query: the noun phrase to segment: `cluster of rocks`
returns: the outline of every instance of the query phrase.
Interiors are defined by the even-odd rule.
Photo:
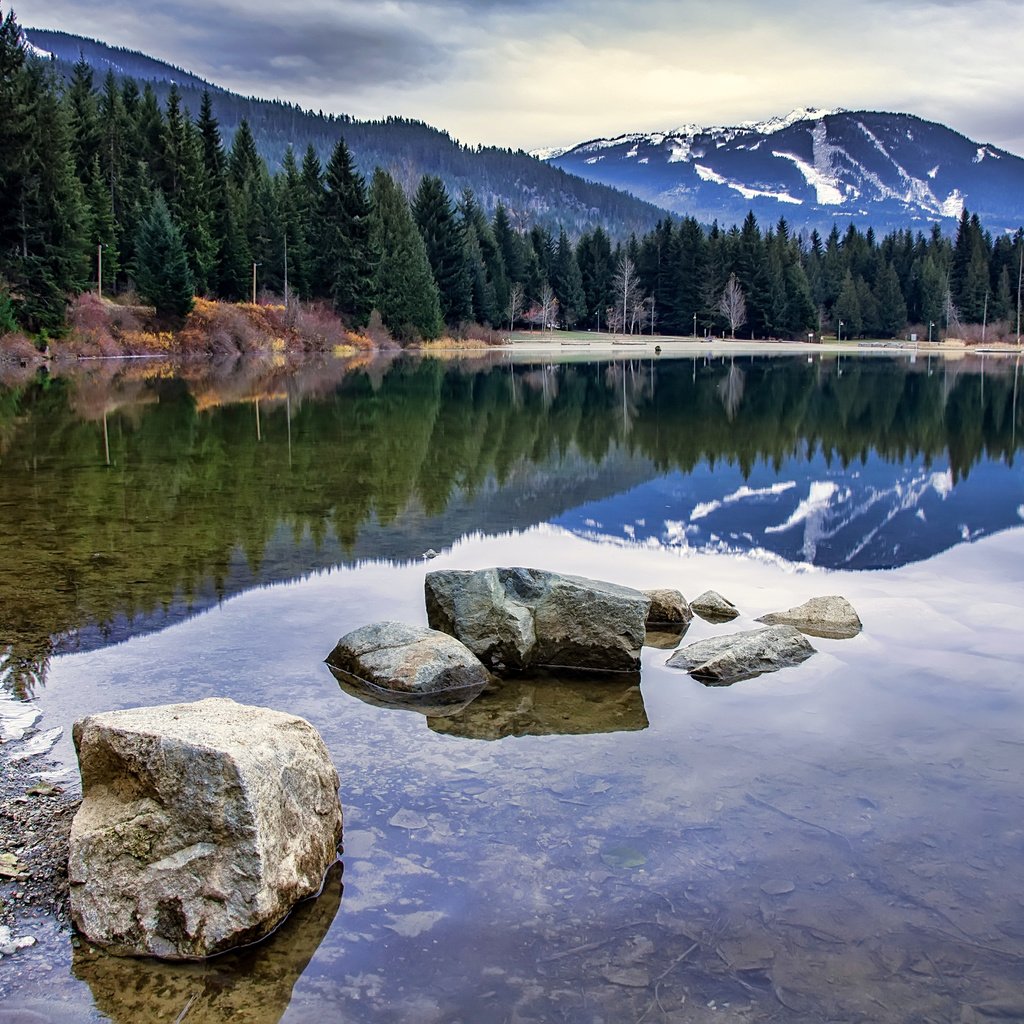
[[[387,621],[366,626],[342,637],[326,660],[343,686],[374,703],[413,708],[422,699],[420,710],[429,715],[446,706],[462,709],[487,687],[492,674],[524,673],[541,668],[638,673],[642,646],[676,647],[696,614],[714,625],[730,621],[741,614],[734,604],[715,591],[707,591],[689,603],[677,589],[640,591],[610,583],[530,568],[496,568],[474,571],[444,570],[426,574],[425,599],[429,628]],[[666,663],[708,684],[724,685],[802,662],[816,652],[804,635],[836,638],[853,637],[863,628],[856,612],[844,597],[817,597],[797,607],[760,617],[766,627],[703,640],[676,652]]]
[[[261,939],[275,929],[299,901],[317,893],[336,858],[342,825],[337,774],[322,740],[309,723],[292,715],[210,698],[192,703],[91,715],[73,727],[82,778],[83,800],[71,826],[68,869],[72,918],[86,938],[116,954],[178,960],[202,959]],[[496,568],[473,572],[449,570],[428,573],[424,586],[429,627],[387,621],[365,626],[342,637],[326,660],[341,684],[370,702],[443,714],[467,706],[494,682],[515,715],[515,686],[540,686],[545,669],[555,680],[574,673],[627,681],[608,696],[606,713],[625,729],[647,726],[638,687],[641,649],[653,636],[676,647],[696,615],[716,624],[738,617],[736,606],[712,591],[689,603],[678,590],[645,591],[536,569]],[[855,636],[862,624],[846,600],[830,596],[760,618],[764,628],[705,639],[676,651],[667,662],[705,683],[723,685],[803,661],[815,652],[803,634],[831,637]],[[503,730],[489,711],[455,727],[434,725],[441,732],[497,737]]]

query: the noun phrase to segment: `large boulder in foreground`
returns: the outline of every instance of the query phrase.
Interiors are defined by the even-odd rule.
[[[799,630],[786,624],[712,638],[691,644],[674,654],[666,663],[670,667],[683,669],[699,681],[711,685],[727,685],[765,673],[800,664],[816,652]]]
[[[639,591],[609,583],[529,568],[493,568],[479,571],[446,570],[428,573],[424,584],[429,625],[456,637],[489,667],[519,670],[542,666],[619,671],[638,671],[650,599]]]
[[[832,595],[812,598],[803,604],[785,611],[767,614],[756,620],[770,625],[783,624],[794,626],[805,634],[832,639],[847,639],[856,636],[863,628],[861,620],[850,602],[842,596]]]
[[[96,714],[75,723],[73,734],[82,776],[83,802],[72,823],[69,864],[72,915],[78,929],[90,940],[116,954],[182,960],[204,958],[260,939],[276,928],[297,902],[318,892],[328,869],[335,862],[342,824],[337,775],[321,737],[307,721],[288,714],[216,698],[190,703]]]

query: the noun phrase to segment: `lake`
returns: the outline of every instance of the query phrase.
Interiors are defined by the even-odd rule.
[[[2,1004],[57,1021],[177,1022],[334,1020],[387,1022],[1024,1021],[1024,684],[1023,382],[1016,360],[799,356],[566,362],[394,360],[179,368],[159,363],[96,364],[69,375],[12,377],[0,386],[0,669],[5,703],[39,710],[38,741],[54,742],[52,778],[77,787],[70,723],[94,711],[223,695],[304,715],[322,733],[341,776],[345,848],[320,897],[301,906],[275,936],[251,949],[188,968],[108,957],[43,924],[39,945],[0,962]],[[854,640],[811,639],[818,653],[802,665],[726,687],[706,687],[666,664],[668,649],[645,646],[641,679],[536,677],[497,684],[459,713],[440,718],[375,706],[340,688],[322,661],[342,633],[381,618],[426,623],[422,583],[427,570],[527,564],[635,586],[721,591],[742,613],[726,628],[695,619],[682,644],[754,625],[755,617],[824,594],[845,594],[865,623]]]

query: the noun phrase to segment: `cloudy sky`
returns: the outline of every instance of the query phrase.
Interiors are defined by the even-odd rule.
[[[975,139],[1024,154],[1024,4],[1017,0],[664,0],[282,0],[266,5],[243,0],[16,0],[14,8],[22,24],[89,35],[162,58],[236,91],[292,100],[308,107],[372,118],[400,113],[446,129],[464,142],[536,148],[634,131],[665,130],[687,123],[726,124],[763,118],[805,106],[906,111],[945,123]]]

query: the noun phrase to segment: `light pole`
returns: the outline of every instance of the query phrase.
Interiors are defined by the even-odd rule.
[[[696,311],[693,315],[693,337],[696,341],[696,328],[697,316]]]
[[[838,320],[837,337],[837,343],[841,342],[842,338],[842,329],[844,325],[844,321],[841,319]]]
[[[104,246],[101,242],[97,246],[97,293],[99,298],[102,299],[102,253]]]
[[[255,305],[257,300],[256,287],[257,289],[257,267],[263,264],[254,261],[252,265],[252,304]]]
[[[928,330],[928,342],[931,343],[932,339],[932,332],[935,325],[934,321],[929,321]]]

